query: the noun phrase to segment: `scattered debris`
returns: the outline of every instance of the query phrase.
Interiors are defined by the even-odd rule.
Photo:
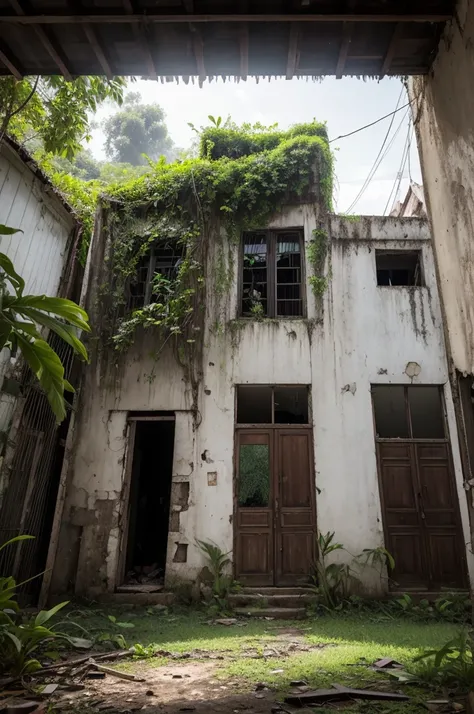
[[[59,686],[59,684],[57,683],[51,683],[46,685],[45,685],[41,691],[41,694],[47,696],[53,694]]]
[[[373,669],[385,669],[402,668],[403,665],[391,658],[387,657],[378,660],[373,663]]]
[[[441,699],[437,700],[429,700],[424,703],[424,705],[428,710],[438,714],[454,712],[460,712],[464,711],[465,707],[460,703],[450,699]]]
[[[173,674],[172,677],[174,679],[181,679],[184,677],[180,674]]]
[[[295,680],[290,682],[290,686],[292,687],[296,687],[307,686],[308,684],[308,682],[304,680]]]
[[[90,666],[97,670],[118,678],[130,681],[141,682],[147,681],[145,679],[130,673],[115,670],[115,669],[98,664],[91,660]]]
[[[217,619],[213,621],[213,624],[219,624],[227,626],[229,626],[237,624],[238,622],[237,618],[220,618],[222,619]]]
[[[106,675],[106,672],[96,671],[85,672],[85,678],[88,679],[105,679]]]
[[[397,693],[354,689],[337,684],[333,684],[333,689],[325,689],[313,690],[309,692],[294,694],[285,697],[285,703],[302,707],[321,704],[325,702],[346,700],[349,699],[362,699],[388,701],[408,701],[410,697]]]
[[[271,671],[270,674],[280,674],[284,673],[284,669],[278,669]]]
[[[150,689],[146,691],[146,696],[154,696],[154,691]]]

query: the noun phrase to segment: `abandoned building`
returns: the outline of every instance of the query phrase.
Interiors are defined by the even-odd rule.
[[[0,544],[22,533],[33,535],[35,539],[18,543],[0,552],[0,572],[14,576],[18,583],[32,578],[44,570],[49,543],[69,421],[68,418],[59,428],[46,398],[36,380],[18,357],[11,359],[10,351],[6,349],[1,352],[0,373],[0,437],[1,441],[0,476]],[[0,144],[0,223],[21,229],[22,233],[0,236],[0,250],[8,256],[25,281],[25,294],[59,296],[79,300],[82,272],[76,257],[81,227],[76,215],[27,152],[10,138],[4,137]],[[62,358],[68,380],[75,384],[78,374],[71,348],[57,336],[50,336],[51,343]],[[24,589],[25,598],[34,603],[38,596],[42,579],[34,579]]]
[[[220,192],[217,171],[226,166],[226,130],[212,130],[212,160],[178,169],[164,167],[152,186],[140,179],[119,195],[105,198],[99,208],[85,276],[84,301],[96,336],[90,341],[91,364],[85,371],[57,506],[44,589],[51,597],[67,591],[96,598],[131,589],[150,575],[171,588],[178,583],[199,581],[205,562],[196,540],[211,541],[230,554],[235,579],[249,586],[297,586],[307,582],[317,551],[317,533],[332,532],[351,554],[386,546],[397,563],[391,580],[371,566],[360,569],[361,591],[375,596],[391,590],[433,592],[468,588],[473,559],[464,544],[469,541],[469,522],[430,230],[424,218],[364,217],[353,219],[328,213],[325,129],[311,126],[281,135],[279,145],[265,156],[273,171],[288,170],[288,186],[278,189],[264,222],[237,232],[225,207],[232,201],[237,215],[245,201]],[[262,166],[257,140],[238,157],[233,142],[235,181],[246,197],[238,170]],[[197,202],[192,191],[205,198],[208,172],[214,171],[214,194]],[[171,185],[179,208],[163,209]],[[177,322],[169,322],[181,299],[185,304]],[[194,211],[192,223],[179,224],[185,211]],[[166,297],[186,277],[183,289]]]

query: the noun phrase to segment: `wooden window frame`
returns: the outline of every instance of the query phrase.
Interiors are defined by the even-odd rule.
[[[243,319],[253,319],[252,317],[243,314],[243,292],[244,248],[246,235],[255,234],[265,234],[267,243],[267,313],[263,319],[299,320],[307,317],[306,291],[305,250],[304,231],[303,227],[290,227],[279,229],[266,229],[244,232],[241,237],[239,259],[238,290],[238,316]],[[300,284],[301,294],[301,315],[277,315],[277,287],[276,244],[279,235],[292,232],[297,233],[301,258],[301,280]]]
[[[436,384],[402,384],[372,383],[370,386],[373,421],[374,433],[376,442],[404,442],[417,443],[415,442],[428,443],[434,442],[439,443],[450,443],[449,428],[444,391],[444,385]],[[441,438],[425,438],[413,437],[413,428],[412,424],[410,406],[408,398],[408,391],[411,387],[424,388],[436,388],[440,396],[444,430],[445,437]],[[407,419],[408,433],[408,437],[381,437],[377,436],[377,431],[375,409],[373,394],[374,387],[403,387],[404,391],[405,414]]]
[[[252,430],[256,431],[270,429],[300,429],[312,427],[312,414],[311,391],[311,385],[305,384],[234,384],[234,421],[235,429],[244,430]],[[238,387],[266,387],[271,389],[271,405],[272,423],[246,423],[237,421],[238,409]],[[284,424],[275,422],[275,390],[283,388],[306,389],[308,397],[308,422],[301,424]]]

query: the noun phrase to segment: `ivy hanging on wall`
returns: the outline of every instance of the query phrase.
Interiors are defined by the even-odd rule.
[[[178,360],[189,370],[202,344],[206,298],[205,270],[209,245],[225,241],[235,245],[244,230],[265,228],[283,203],[300,202],[317,203],[322,214],[332,209],[333,163],[325,125],[315,122],[293,127],[286,132],[259,126],[229,126],[204,128],[200,134],[200,157],[169,164],[159,161],[153,171],[127,184],[113,187],[102,200],[105,216],[103,231],[107,235],[106,266],[101,292],[101,342],[114,345],[117,350],[123,350],[132,345],[137,328],[156,328],[160,336],[156,343],[161,346],[172,340]],[[151,303],[135,310],[128,310],[126,297],[127,287],[135,279],[140,261],[155,244],[177,244],[183,247],[183,258],[173,279],[159,279],[153,290]],[[229,282],[222,265],[217,265],[213,275],[213,286],[218,297],[228,290]],[[189,380],[197,381],[200,375],[194,374]]]

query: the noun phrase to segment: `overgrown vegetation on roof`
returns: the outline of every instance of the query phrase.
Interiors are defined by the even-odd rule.
[[[232,267],[229,256],[223,257],[225,235],[227,244],[234,245],[244,230],[265,228],[283,204],[300,201],[317,204],[322,218],[332,207],[333,163],[325,126],[314,121],[282,132],[276,127],[224,125],[203,129],[200,134],[200,157],[168,164],[159,160],[150,172],[125,184],[110,185],[102,201],[106,211],[105,230],[109,237],[107,269],[101,303],[105,308],[101,316],[102,343],[112,340],[117,349],[125,349],[133,342],[136,329],[154,327],[162,334],[157,344],[164,345],[172,337],[178,358],[195,388],[197,379],[188,370],[199,370],[196,358],[202,345],[204,320],[205,270],[209,244],[219,248],[213,277],[216,296],[222,299],[228,291]],[[154,284],[151,304],[130,312],[127,303],[127,288],[136,278],[138,263],[154,244],[167,244],[177,241],[184,246],[184,257],[174,279],[161,279]]]

